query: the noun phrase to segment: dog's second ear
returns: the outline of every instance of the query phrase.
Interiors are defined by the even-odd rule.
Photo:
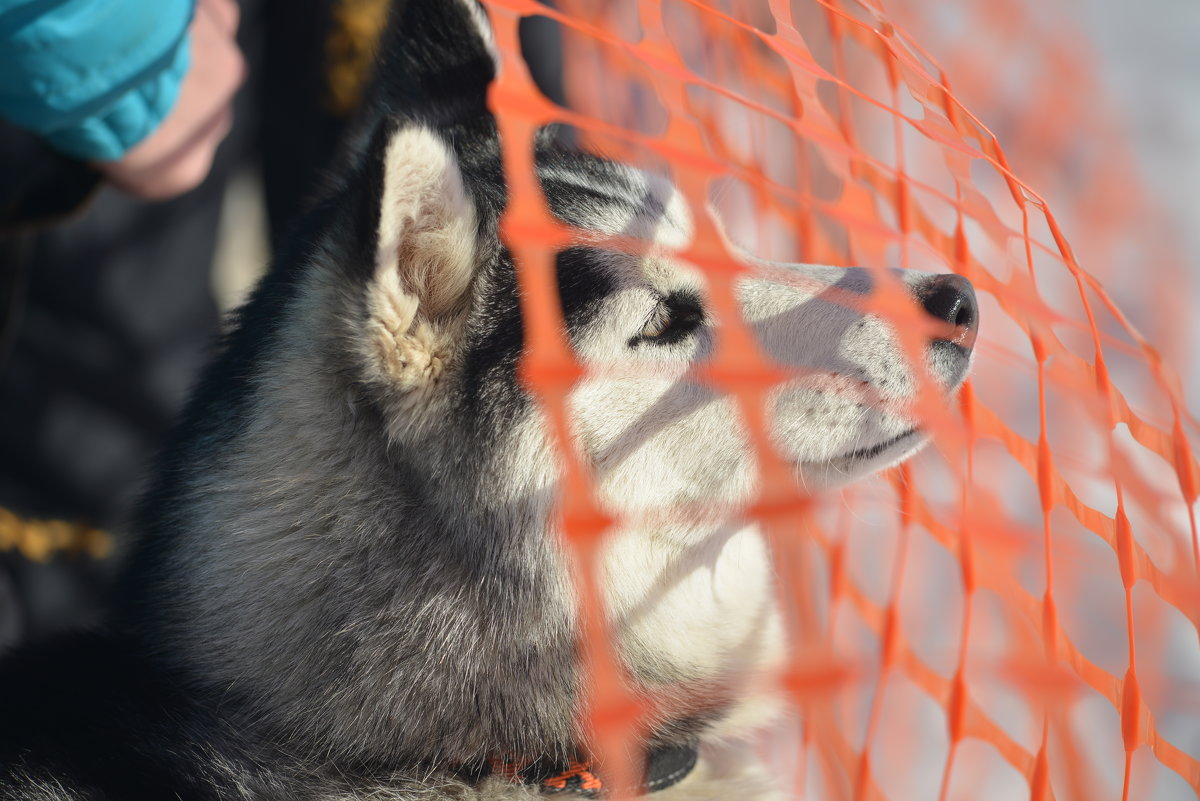
[[[390,135],[383,155],[373,279],[368,290],[367,358],[374,377],[406,391],[435,383],[451,356],[469,301],[469,292],[476,269],[477,241],[476,211],[464,187],[454,152],[435,132],[418,125],[406,125]]]

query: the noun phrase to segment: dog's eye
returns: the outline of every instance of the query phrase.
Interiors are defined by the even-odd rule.
[[[631,339],[630,345],[635,346],[644,343],[663,345],[679,342],[698,329],[704,323],[704,314],[698,300],[686,295],[673,295],[666,298],[657,306],[639,334]]]

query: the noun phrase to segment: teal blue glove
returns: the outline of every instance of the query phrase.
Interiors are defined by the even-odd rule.
[[[83,160],[115,160],[156,129],[174,105],[189,62],[187,30],[194,8],[194,0],[0,0],[0,116],[45,138],[56,149]]]

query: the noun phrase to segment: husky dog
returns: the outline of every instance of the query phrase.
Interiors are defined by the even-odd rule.
[[[485,15],[473,0],[408,0],[385,38],[373,109],[348,151],[338,182],[313,209],[244,308],[190,403],[147,502],[110,629],[11,653],[0,671],[0,800],[141,799],[531,799],[555,792],[574,798],[606,791],[604,768],[589,763],[589,733],[579,724],[582,683],[573,577],[555,523],[561,464],[541,412],[516,376],[524,336],[513,262],[497,231],[506,199],[497,131],[484,97],[497,68]],[[554,214],[582,233],[556,260],[568,336],[581,361],[596,367],[569,395],[570,421],[604,506],[621,522],[604,542],[599,570],[602,592],[629,688],[650,711],[635,760],[645,778],[634,791],[669,799],[769,798],[776,793],[737,740],[770,718],[777,706],[763,677],[786,658],[763,536],[738,514],[759,489],[753,449],[734,400],[691,378],[714,349],[716,321],[698,273],[673,255],[690,237],[689,208],[667,182],[594,156],[569,151],[547,138],[536,147],[539,178]],[[910,456],[924,438],[903,408],[918,386],[889,324],[841,301],[873,287],[867,271],[777,264],[738,286],[742,314],[767,355],[806,374],[774,390],[769,406],[770,435],[807,487],[825,487],[860,477]],[[928,345],[925,368],[949,392],[968,370],[977,314],[971,286],[960,278],[908,272],[902,282],[953,333]],[[641,238],[648,246],[635,254],[599,246],[589,232]],[[653,513],[682,506],[730,511],[686,520]]]

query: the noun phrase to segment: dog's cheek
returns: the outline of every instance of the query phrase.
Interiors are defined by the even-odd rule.
[[[735,400],[692,382],[664,381],[653,387],[635,385],[640,382],[618,382],[575,395],[576,418],[585,450],[593,464],[605,502],[615,509],[640,510],[686,505],[738,503],[753,485],[754,458]]]

